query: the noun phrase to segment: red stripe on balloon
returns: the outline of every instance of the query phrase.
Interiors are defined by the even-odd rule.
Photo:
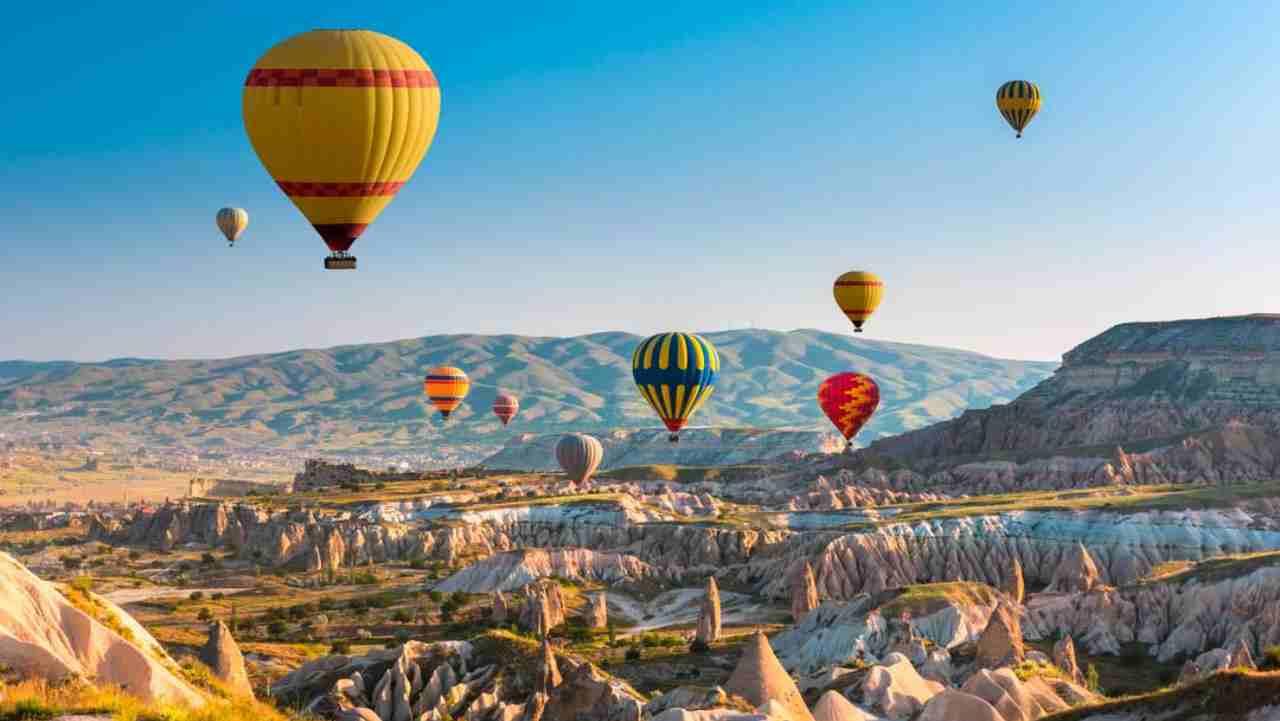
[[[404,181],[358,182],[323,182],[301,181],[277,181],[277,185],[287,195],[294,197],[356,197],[393,196],[404,186]]]
[[[382,87],[433,88],[438,87],[438,82],[431,70],[403,69],[369,69],[253,68],[245,80],[245,87]]]

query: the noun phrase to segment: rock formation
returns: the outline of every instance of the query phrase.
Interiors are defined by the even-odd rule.
[[[145,700],[181,703],[198,707],[205,703],[205,697],[168,669],[177,666],[143,627],[118,608],[93,594],[73,589],[65,597],[50,584],[38,578],[7,553],[0,553],[0,663],[24,677],[61,681],[73,677],[93,678],[102,683],[116,685]],[[109,619],[107,625],[98,619]]]
[[[1022,604],[1025,594],[1025,586],[1022,566],[1020,561],[1016,557],[1012,559],[1009,573],[1004,582],[1001,586],[1001,590],[1005,592],[1015,604]]]
[[[944,689],[942,684],[922,678],[909,660],[900,654],[889,654],[882,665],[874,666],[863,681],[862,694],[864,702],[890,719],[906,719],[914,717],[932,697]]]
[[[588,628],[595,629],[602,629],[607,628],[608,624],[607,595],[604,591],[588,595],[588,600],[585,610],[584,619]]]
[[[992,669],[1021,663],[1025,657],[1023,638],[1018,614],[1002,602],[994,610],[986,627],[979,638],[975,662],[979,668]]]
[[[916,721],[1006,721],[994,707],[984,700],[970,694],[954,690],[945,690],[929,699]]]
[[[838,692],[829,690],[820,697],[812,712],[815,721],[875,721],[875,717],[850,703],[847,699]]]
[[[544,638],[542,645],[542,661],[540,671],[536,681],[535,688],[536,693],[548,694],[562,683],[562,679],[555,655],[548,640]]]
[[[565,606],[559,584],[553,580],[544,579],[527,585],[524,589],[525,601],[520,620],[521,625],[541,637],[546,637],[552,629],[565,622]]]
[[[721,636],[721,606],[718,585],[714,576],[708,576],[705,593],[699,614],[695,636],[696,640],[709,644],[719,640]]]
[[[1239,638],[1230,650],[1230,668],[1236,668],[1253,669],[1256,665],[1248,643],[1243,638]]]
[[[492,604],[491,621],[496,624],[501,625],[507,622],[509,612],[506,599],[504,595],[501,591],[494,591],[492,597]]]
[[[253,690],[248,677],[243,657],[239,647],[226,624],[219,620],[210,625],[206,644],[200,649],[199,658],[232,692],[252,696]]]
[[[815,578],[813,572],[812,566],[806,561],[803,566],[802,572],[794,582],[791,606],[793,621],[799,623],[808,613],[819,605],[819,601]]]
[[[1073,546],[1071,552],[1056,569],[1054,576],[1047,590],[1051,591],[1071,593],[1076,592],[1087,592],[1101,584],[1098,568],[1094,560],[1082,543],[1077,542]]]
[[[1068,678],[1077,683],[1083,683],[1084,677],[1078,665],[1073,638],[1069,635],[1064,634],[1061,639],[1053,645],[1053,662]]]
[[[515,590],[539,578],[557,577],[569,580],[613,583],[659,577],[666,574],[632,555],[595,551],[583,548],[556,548],[552,549],[528,549],[498,554],[473,564],[435,585],[434,590],[445,592],[464,591],[470,593],[482,593],[497,590]]]
[[[771,700],[777,700],[789,710],[794,721],[814,721],[796,685],[774,654],[764,633],[757,632],[744,646],[743,654],[724,688],[730,693],[741,696],[755,706],[760,706]]]

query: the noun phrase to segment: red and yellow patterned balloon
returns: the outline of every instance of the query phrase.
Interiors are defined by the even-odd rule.
[[[819,404],[823,411],[849,443],[848,449],[852,447],[852,439],[872,417],[878,406],[880,398],[879,388],[872,378],[863,374],[852,372],[845,372],[831,376],[822,383],[817,394]]]

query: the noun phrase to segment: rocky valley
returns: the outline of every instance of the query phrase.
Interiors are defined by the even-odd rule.
[[[604,461],[593,474],[558,473],[553,435],[521,434],[483,464],[445,471],[370,469],[312,458],[288,484],[192,483],[189,498],[45,517],[7,516],[1,560],[0,659],[11,695],[0,701],[0,718],[54,717],[55,713],[127,714],[132,702],[177,709],[237,709],[241,715],[362,721],[978,721],[1194,719],[1265,721],[1280,718],[1280,479],[1276,475],[1280,376],[1269,371],[1280,319],[1251,317],[1119,326],[1067,353],[1060,370],[1013,401],[842,453],[818,431],[695,429],[675,447],[654,431],[599,432]],[[22,698],[44,704],[45,716],[17,716]]]

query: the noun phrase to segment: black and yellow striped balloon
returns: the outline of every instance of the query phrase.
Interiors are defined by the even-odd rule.
[[[1042,100],[1039,88],[1035,83],[1023,80],[1015,80],[1003,84],[997,91],[996,104],[999,111],[1020,138],[1023,131],[1040,109]]]

